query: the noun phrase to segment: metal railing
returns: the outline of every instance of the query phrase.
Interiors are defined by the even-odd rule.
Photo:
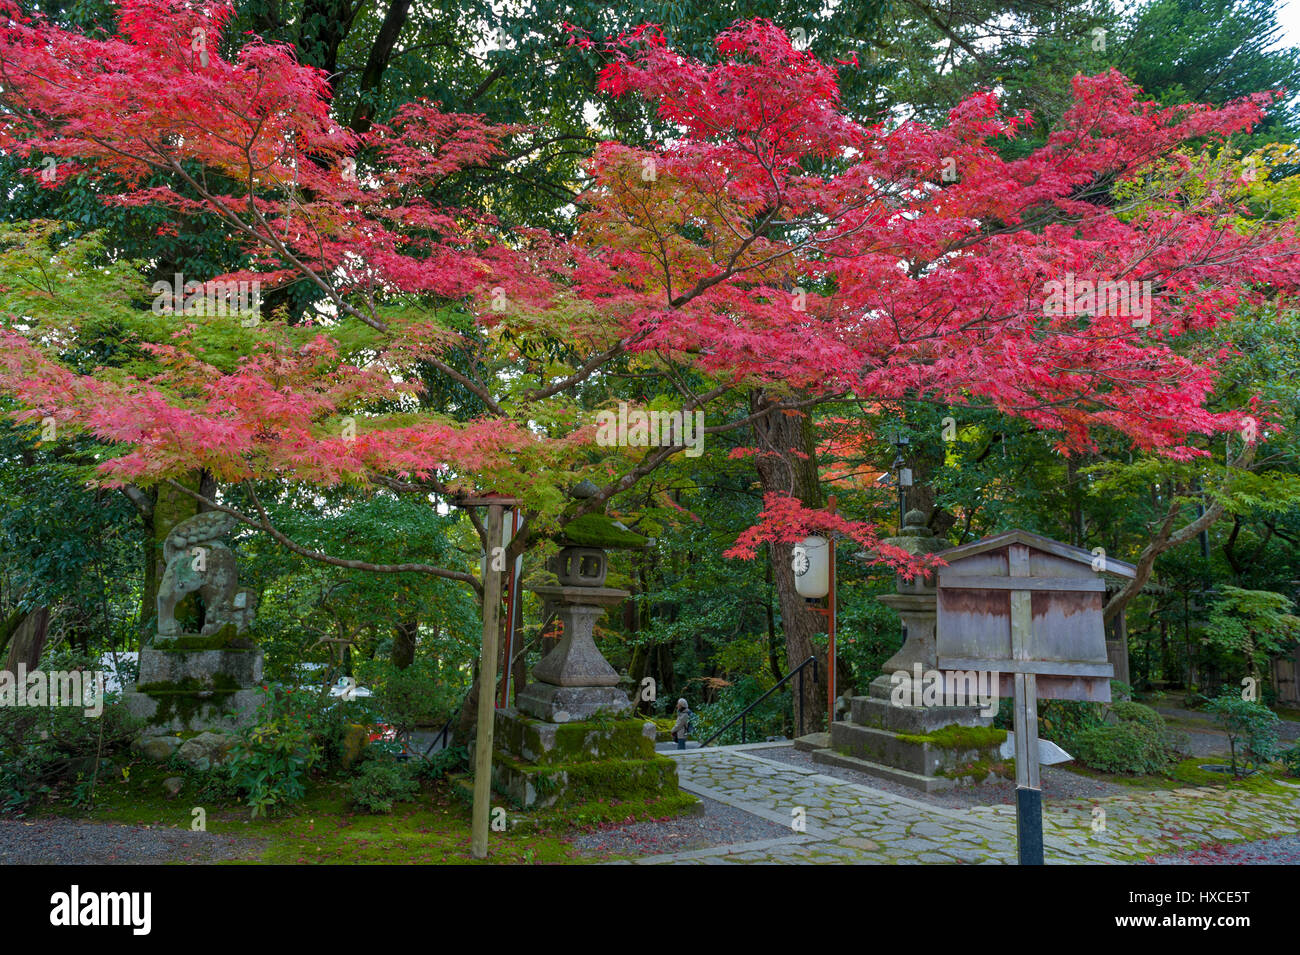
[[[802,708],[804,692],[804,670],[811,664],[814,682],[816,681],[817,663],[815,656],[810,656],[748,706],[700,744],[700,749],[709,745],[739,721],[741,725],[741,743],[746,743],[747,719],[748,713],[792,679],[798,676],[798,705]]]
[[[450,741],[453,723],[458,720],[460,711],[459,705],[443,726],[437,735],[436,734],[425,751],[426,758],[431,753],[441,740],[442,745],[439,749],[446,749]]]

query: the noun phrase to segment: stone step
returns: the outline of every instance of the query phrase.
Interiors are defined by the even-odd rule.
[[[1006,733],[979,728],[968,727],[945,734],[952,740],[946,745],[927,735],[902,736],[889,731],[847,722],[839,722],[832,725],[829,747],[839,753],[924,776],[949,775],[944,771],[950,771],[981,762],[990,763],[1002,761],[999,750]],[[997,743],[986,739],[990,733],[996,733]]]
[[[854,697],[851,704],[852,722],[866,726],[901,733],[923,735],[953,724],[964,726],[988,726],[992,724],[992,716],[982,716],[980,707],[974,706],[957,707],[935,706],[926,707],[894,706],[889,701],[865,697]]]
[[[905,770],[887,766],[835,752],[831,749],[820,749],[812,752],[812,758],[815,762],[850,770],[892,781],[919,791],[929,793],[953,788],[955,781],[942,777],[925,776]]]
[[[806,752],[811,752],[820,749],[828,748],[830,744],[830,734],[827,732],[817,732],[795,739],[793,745],[795,749]]]

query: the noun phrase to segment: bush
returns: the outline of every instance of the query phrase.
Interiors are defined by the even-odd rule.
[[[1284,765],[1286,774],[1293,777],[1300,777],[1300,745],[1280,753],[1280,757]]]
[[[19,812],[45,797],[65,798],[75,804],[88,803],[93,797],[93,783],[104,776],[103,762],[125,750],[138,731],[139,723],[110,694],[99,717],[89,717],[81,706],[0,706],[0,812]],[[94,670],[88,660],[68,654],[57,654],[42,662],[41,671],[47,673],[56,670]]]
[[[1071,750],[1079,761],[1092,768],[1107,772],[1132,774],[1165,773],[1178,761],[1178,752],[1158,713],[1149,707],[1121,700],[1111,707],[1111,713],[1119,722],[1088,727],[1077,734]]]
[[[1206,706],[1206,711],[1215,717],[1228,735],[1231,767],[1234,776],[1240,777],[1278,758],[1279,754],[1278,734],[1279,718],[1265,706],[1257,702],[1242,699],[1240,693],[1226,689],[1221,695]]]
[[[1149,727],[1157,731],[1162,731],[1164,727],[1164,720],[1155,710],[1142,704],[1128,701],[1120,701],[1111,705],[1111,713],[1121,722],[1135,722]]]
[[[314,740],[310,725],[313,708],[311,701],[301,691],[287,690],[282,693],[264,688],[265,697],[259,710],[257,725],[244,729],[222,769],[250,807],[254,818],[272,813],[304,798],[307,773],[319,759],[320,751]]]
[[[751,676],[741,676],[732,684],[722,688],[714,702],[701,705],[698,710],[693,711],[690,738],[702,741],[738,715],[765,692],[767,687]],[[747,715],[745,722],[745,742],[761,741],[768,736],[783,734],[788,726],[793,705],[792,692],[788,684],[779,691],[771,695]],[[741,743],[742,725],[739,721],[715,741],[720,745]],[[676,697],[664,696],[665,705],[675,704]]]
[[[1090,702],[1059,700],[1045,700],[1040,702],[1038,710],[1038,731],[1040,738],[1051,740],[1070,752],[1074,752],[1079,736],[1086,731],[1103,725],[1103,707],[1099,704]],[[1008,728],[1015,728],[1009,723]]]
[[[421,779],[432,782],[442,779],[453,770],[466,766],[468,762],[468,752],[466,748],[453,746],[437,751],[432,757],[422,758],[416,763],[416,775]]]
[[[365,760],[350,785],[349,803],[365,813],[382,814],[391,812],[395,802],[407,801],[419,793],[419,784],[415,778],[416,768],[413,764],[384,756]]]

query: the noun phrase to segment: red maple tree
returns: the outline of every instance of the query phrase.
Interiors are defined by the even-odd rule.
[[[170,481],[202,467],[226,483],[354,481],[445,496],[488,487],[521,492],[531,512],[516,552],[561,508],[557,486],[592,475],[602,488],[578,513],[599,506],[665,461],[675,449],[593,448],[592,397],[632,358],[680,389],[684,409],[709,408],[712,433],[798,415],[835,396],[988,405],[1058,434],[1062,451],[1089,447],[1099,427],[1127,435],[1137,447],[1189,456],[1191,437],[1239,429],[1242,415],[1208,412],[1216,357],[1172,349],[1179,334],[1212,325],[1242,303],[1292,288],[1300,271],[1292,226],[1236,231],[1229,184],[1162,182],[1169,202],[1119,208],[1111,186],[1187,150],[1247,128],[1261,117],[1270,93],[1224,106],[1156,107],[1117,72],[1074,80],[1074,104],[1041,149],[1006,160],[995,147],[1030,124],[1029,115],[1004,115],[993,92],[976,93],[951,112],[947,125],[863,123],[840,108],[835,67],[818,61],[765,20],[743,22],[719,36],[712,65],[674,53],[654,26],[599,43],[609,58],[599,86],[613,96],[642,96],[678,134],[655,149],[606,142],[593,154],[572,240],[500,224],[482,210],[445,208],[431,198],[442,179],[494,158],[505,137],[530,134],[414,102],[360,138],[333,119],[325,77],[295,60],[292,49],[222,36],[231,8],[166,0],[122,0],[118,35],[102,41],[65,31],[0,0],[0,148],[30,157],[52,157],[105,182],[104,201],[217,217],[246,255],[246,270],[213,280],[310,281],[322,300],[306,327],[270,320],[247,334],[247,354],[232,368],[205,361],[185,336],[149,345],[160,367],[154,376],[75,372],[61,363],[48,331],[14,315],[4,323],[0,383],[35,416],[51,415],[124,450],[101,468],[109,482]],[[820,526],[876,546],[873,527],[809,509],[792,486],[768,480],[765,515],[732,551],[747,557],[763,539],[786,545]],[[1052,284],[1075,281],[1150,292],[1139,318],[1123,307],[1051,307]],[[422,403],[419,368],[473,395],[478,412],[457,417]],[[755,452],[790,459],[792,448],[778,440]],[[343,437],[338,422],[355,415],[356,437]],[[243,519],[270,530],[264,511]],[[531,344],[557,345],[541,360]]]

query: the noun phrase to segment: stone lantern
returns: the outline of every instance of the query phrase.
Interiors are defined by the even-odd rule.
[[[601,713],[620,715],[633,709],[625,691],[618,688],[619,674],[605,659],[594,643],[594,626],[608,608],[631,596],[627,590],[604,587],[608,564],[605,548],[576,542],[570,536],[548,566],[560,582],[556,585],[540,585],[530,588],[554,609],[563,633],[557,646],[531,670],[533,679],[519,693],[515,704],[521,712],[552,723],[586,719]],[[609,529],[616,523],[603,515],[589,515],[603,519],[585,522],[585,530]],[[589,534],[579,539],[593,540]]]
[[[675,762],[655,753],[656,726],[643,719],[629,718],[633,706],[617,672],[601,654],[593,639],[594,626],[607,610],[631,596],[628,591],[604,586],[608,568],[606,548],[643,548],[650,542],[602,513],[590,513],[565,526],[558,553],[547,566],[558,582],[531,587],[555,614],[563,628],[560,642],[531,670],[531,681],[519,691],[515,707],[497,710],[495,732],[497,752],[493,761],[493,784],[521,807],[543,807],[604,799],[661,801],[676,812],[687,797],[678,790]],[[573,491],[576,498],[588,497],[595,489],[585,482]]]

